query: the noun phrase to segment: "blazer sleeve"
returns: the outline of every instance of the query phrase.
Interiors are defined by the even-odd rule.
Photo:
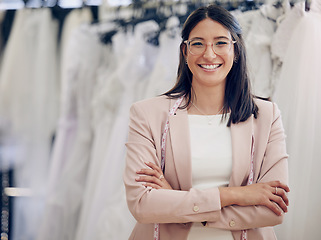
[[[145,162],[149,161],[160,166],[160,160],[157,155],[157,148],[155,142],[156,140],[160,145],[160,139],[155,140],[148,120],[148,116],[145,112],[147,107],[136,103],[130,108],[130,118],[128,140],[126,144],[127,149],[126,156],[126,164],[123,178],[126,190],[126,196],[129,209],[132,214],[139,223],[185,223],[189,222],[216,221],[220,218],[220,212],[221,208],[218,188],[215,188],[204,191],[204,190],[191,189],[190,191],[172,190],[161,189],[157,190],[144,187],[141,183],[134,181],[137,176],[136,171],[146,167]],[[160,126],[157,131],[161,131],[164,126]],[[214,202],[213,199],[219,199]]]
[[[261,164],[260,172],[256,182],[266,182],[278,180],[288,185],[288,156],[286,152],[285,136],[281,118],[279,109],[277,108],[276,104],[273,104],[273,120],[271,125],[270,132],[263,160]],[[233,205],[233,206],[224,207],[221,211],[221,217],[219,221],[208,222],[206,226],[212,227],[233,230],[240,230],[257,228],[277,225],[282,223],[284,215],[278,216],[265,206],[247,206],[245,207]]]

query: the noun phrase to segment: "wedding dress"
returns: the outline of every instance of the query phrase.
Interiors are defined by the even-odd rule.
[[[30,194],[23,196],[13,197],[13,207],[12,238],[16,240],[33,240],[38,227],[43,210],[44,198],[47,187],[47,180],[50,150],[53,136],[58,116],[58,110],[59,84],[57,76],[57,47],[58,23],[52,17],[49,9],[22,9],[17,11],[15,17],[10,36],[5,49],[0,76],[0,116],[6,124],[5,135],[13,140],[12,153],[9,160],[14,170],[14,187],[24,188]]]
[[[144,97],[143,95],[146,84],[149,78],[149,74],[155,63],[155,57],[158,53],[158,48],[150,44],[146,43],[146,38],[148,38],[159,30],[159,26],[153,21],[149,21],[138,24],[135,28],[134,42],[125,56],[122,56],[122,62],[116,70],[114,77],[120,82],[123,87],[119,104],[116,109],[116,116],[110,134],[110,140],[107,144],[106,156],[103,156],[104,161],[99,174],[99,178],[94,192],[90,213],[87,220],[88,224],[84,235],[80,236],[81,238],[76,240],[85,239],[101,240],[106,239],[115,240],[128,238],[134,226],[135,222],[127,207],[125,194],[122,176],[125,163],[125,145],[128,131],[129,109],[132,103]]]
[[[276,89],[275,100],[279,106],[282,113],[285,130],[287,137],[286,141],[289,155],[289,170],[290,186],[291,192],[289,193],[290,203],[289,210],[284,222],[280,227],[278,233],[281,239],[318,239],[320,236],[320,229],[318,222],[321,211],[318,206],[321,195],[319,189],[321,189],[319,174],[319,170],[321,167],[320,157],[321,151],[321,130],[319,125],[321,120],[321,107],[320,109],[321,96],[320,92],[321,86],[320,78],[321,74],[320,61],[321,63],[321,1],[318,0],[311,3],[310,11],[304,12],[302,16],[299,20],[292,34],[285,56],[279,81]]]

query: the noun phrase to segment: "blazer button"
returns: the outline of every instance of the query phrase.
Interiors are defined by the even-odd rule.
[[[234,222],[236,221],[232,220],[229,222],[229,226],[232,227],[234,227],[236,223]]]
[[[193,208],[194,213],[195,212],[198,212],[199,210],[199,208],[196,204]]]

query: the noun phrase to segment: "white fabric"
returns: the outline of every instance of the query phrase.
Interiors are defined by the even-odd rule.
[[[97,30],[85,25],[76,30],[70,40],[74,48],[70,53],[69,58],[70,67],[66,73],[67,75],[66,80],[74,84],[72,90],[76,93],[71,95],[72,99],[65,99],[67,104],[66,115],[69,119],[68,113],[75,114],[77,121],[77,128],[72,128],[73,142],[69,149],[63,150],[61,157],[65,157],[64,150],[68,150],[68,158],[64,159],[55,159],[63,163],[63,169],[52,185],[53,189],[48,196],[47,205],[42,226],[37,239],[55,239],[74,240],[80,212],[83,194],[83,187],[86,181],[87,172],[92,141],[92,132],[91,119],[92,115],[91,102],[92,94],[96,79],[96,69],[100,66],[102,55],[102,45],[98,39]],[[65,141],[68,140],[68,131],[65,133],[67,138],[62,139]],[[66,145],[60,146],[64,148]]]
[[[177,69],[179,62],[179,47],[181,40],[179,29],[179,21],[177,17],[172,17],[168,19],[166,26],[166,30],[160,34],[159,40],[160,42],[160,48],[155,65],[150,75],[150,79],[147,83],[147,87],[145,91],[145,98],[153,97],[157,96],[166,92],[171,89],[176,81]]]
[[[13,151],[15,155],[11,156],[13,160],[15,187],[31,188],[33,196],[29,197],[18,197],[13,199],[13,209],[12,238],[16,240],[33,240],[38,226],[44,203],[44,197],[47,185],[48,166],[51,143],[58,115],[59,82],[57,80],[57,69],[56,42],[58,30],[58,23],[52,19],[50,9],[43,9],[22,9],[17,11],[15,17],[10,36],[5,49],[0,76],[0,117],[8,124],[5,130],[7,135],[11,137],[15,143]]]
[[[203,115],[189,115],[189,125],[191,144],[192,172],[192,184],[193,188],[204,189],[216,187],[224,187],[228,186],[232,168],[232,148],[230,128],[226,126],[228,118],[221,122],[222,115],[205,116]],[[199,223],[195,223],[192,227],[187,240],[220,240],[234,240],[231,231],[224,230],[206,227]],[[208,124],[210,120],[212,124]]]
[[[69,50],[67,49],[71,46],[68,46],[70,37],[71,36],[73,31],[83,24],[87,24],[91,22],[92,20],[92,14],[90,8],[81,8],[79,9],[75,9],[68,14],[64,20],[62,30],[60,42],[60,59],[62,60],[60,65],[62,69],[63,67],[64,69],[65,64],[70,64],[68,63],[63,62],[65,59],[64,53],[68,52]],[[61,78],[63,78],[64,71],[60,71],[62,75]]]
[[[276,24],[275,20],[281,15],[283,14],[283,8],[276,8],[272,5],[266,5],[261,6],[259,10],[255,12],[256,14],[249,15],[253,18],[250,27],[246,26],[247,32],[244,39],[248,56],[248,61],[250,77],[252,84],[254,94],[261,97],[271,97],[274,88],[271,84],[272,66],[272,62],[271,57],[270,48],[272,37],[276,29]],[[239,15],[237,19],[242,19],[242,15]],[[241,21],[242,22],[248,22],[246,21]]]
[[[321,16],[320,1],[316,1],[317,5],[311,4],[310,12],[304,12],[292,34],[284,60],[283,66],[280,79],[275,96],[275,100],[278,104],[282,112],[284,126],[287,134],[287,145],[289,156],[289,175],[291,192],[289,193],[290,201],[289,212],[286,217],[284,223],[276,230],[281,239],[316,239],[320,238],[320,228],[318,221],[321,214],[321,210],[318,206],[321,198],[321,194],[319,190],[321,186],[319,171],[321,167],[320,157],[321,153],[321,130],[320,126],[321,116],[321,107],[320,109],[321,96],[320,92],[321,86],[320,78],[321,74],[320,61],[321,63]]]
[[[102,164],[98,173],[98,178],[93,195],[85,229],[81,230],[82,234],[77,234],[77,240],[84,239],[102,240],[107,239],[113,240],[122,239],[127,239],[135,223],[127,207],[122,177],[122,173],[125,162],[125,144],[127,137],[127,130],[129,115],[129,108],[133,102],[143,97],[144,90],[150,69],[152,69],[155,63],[154,58],[158,51],[156,47],[146,43],[146,36],[159,30],[159,26],[153,21],[149,21],[136,25],[135,30],[134,42],[130,47],[126,55],[122,57],[122,61],[111,78],[120,83],[123,89],[120,96],[120,102],[116,109],[116,114],[110,134],[106,152]]]
[[[84,196],[82,209],[77,230],[76,239],[85,239],[82,237],[86,236],[88,231],[93,223],[89,222],[89,218],[93,202],[93,197],[100,178],[101,168],[104,164],[106,152],[110,137],[110,134],[116,114],[123,88],[117,78],[113,78],[112,75],[117,66],[118,62],[116,59],[115,51],[117,53],[123,49],[123,45],[114,44],[111,46],[106,46],[103,53],[105,62],[102,65],[97,71],[97,83],[94,89],[92,101],[93,115],[92,121],[93,131],[93,143],[87,180],[84,189]],[[117,39],[119,40],[126,37],[122,31],[117,34]]]
[[[285,14],[279,17],[277,21],[278,26],[276,31],[272,38],[271,47],[271,55],[273,62],[272,79],[272,83],[271,81],[273,87],[272,92],[273,93],[275,92],[275,88],[280,80],[280,74],[282,69],[282,65],[294,30],[304,13],[305,12],[304,7],[304,2],[300,2],[296,4],[291,9],[289,4],[286,0],[284,3]]]

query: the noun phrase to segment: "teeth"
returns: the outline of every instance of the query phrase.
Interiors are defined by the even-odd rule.
[[[221,64],[218,64],[214,65],[201,65],[202,68],[209,69],[215,69],[219,67],[220,65]]]

